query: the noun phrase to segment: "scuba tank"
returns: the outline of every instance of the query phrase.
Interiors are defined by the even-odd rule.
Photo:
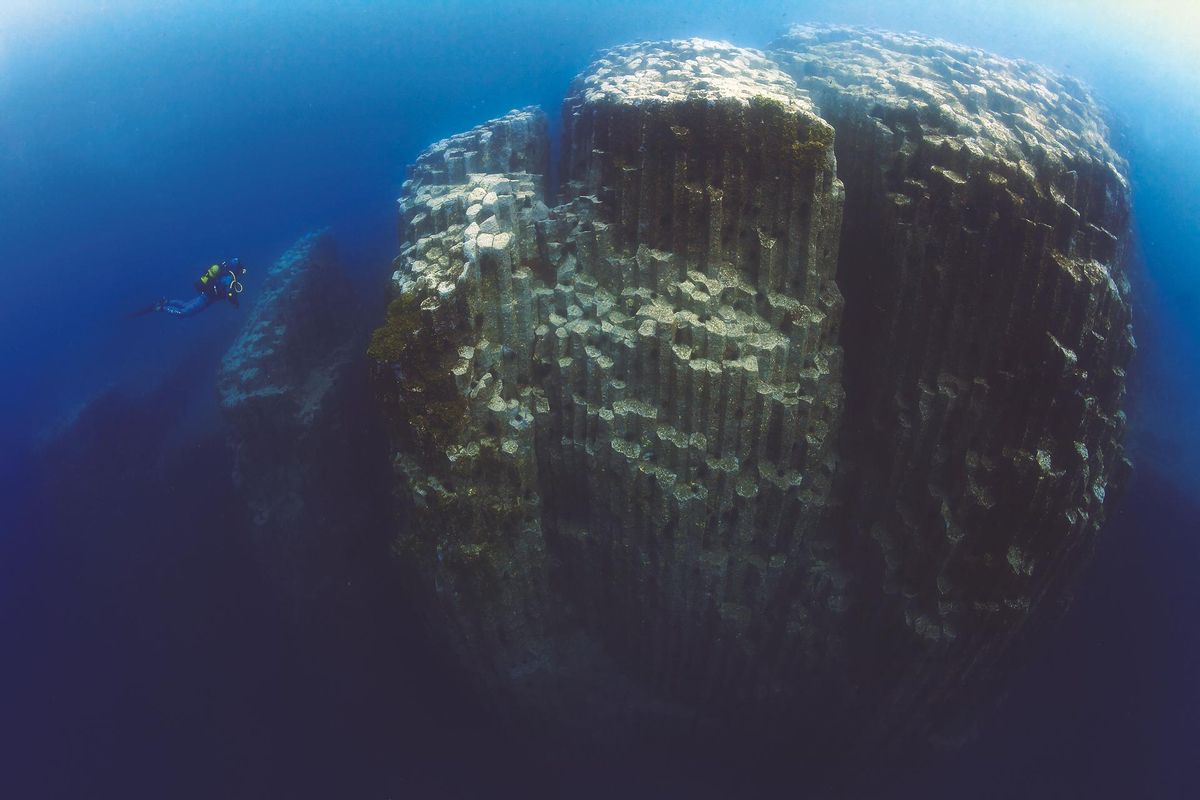
[[[220,297],[223,290],[227,298],[232,300],[235,294],[241,294],[244,290],[244,286],[238,279],[238,272],[245,272],[245,268],[241,267],[239,259],[235,258],[230,262],[222,262],[218,264],[214,264],[207,268],[193,284],[195,289],[202,294],[210,294],[215,297]],[[222,287],[222,279],[226,273],[230,277],[230,283],[228,289]]]
[[[203,272],[193,284],[195,289],[200,293],[215,293],[217,288],[218,280],[222,270],[222,265],[213,264]]]

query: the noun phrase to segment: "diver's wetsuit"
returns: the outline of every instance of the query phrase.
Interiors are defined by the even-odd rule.
[[[234,279],[229,271],[225,271],[217,280],[217,285],[202,291],[194,298],[188,301],[174,300],[163,303],[159,309],[169,314],[187,317],[199,313],[218,301],[226,298],[235,305],[238,305],[236,293],[231,290]]]

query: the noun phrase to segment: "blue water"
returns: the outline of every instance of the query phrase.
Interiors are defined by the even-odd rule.
[[[124,315],[162,295],[187,297],[198,267],[227,256],[264,267],[305,231],[330,225],[365,299],[384,284],[396,246],[394,203],[407,165],[426,144],[519,106],[539,103],[554,116],[566,86],[598,48],[635,39],[701,35],[762,47],[793,20],[861,23],[919,31],[1042,63],[1085,80],[1112,110],[1131,171],[1143,271],[1136,280],[1139,355],[1131,391],[1135,477],[1068,617],[1012,686],[1010,700],[967,750],[912,769],[889,797],[1196,797],[1200,707],[1198,630],[1200,555],[1200,361],[1200,202],[1200,63],[1195,13],[1172,22],[1166,2],[1145,27],[1108,24],[1095,4],[858,2],[638,3],[428,2],[315,4],[170,2],[0,3],[0,415],[0,797],[380,797],[425,796],[591,796],[729,796],[739,780],[714,766],[686,764],[636,780],[588,761],[552,766],[499,735],[422,654],[418,626],[381,617],[369,590],[328,613],[339,622],[304,639],[277,624],[244,542],[223,509],[233,490],[220,477],[204,515],[182,515],[195,474],[228,475],[215,409],[213,376],[220,354],[235,334],[239,312],[221,305],[190,321]],[[74,442],[45,449],[74,420]]]

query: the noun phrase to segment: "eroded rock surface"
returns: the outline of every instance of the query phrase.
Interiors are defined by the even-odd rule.
[[[605,53],[574,82],[564,105],[563,180],[557,206],[547,206],[545,123],[536,109],[519,110],[422,153],[405,184],[395,299],[369,350],[381,372],[376,391],[391,416],[399,495],[407,508],[397,548],[425,588],[433,620],[498,705],[534,717],[640,725],[788,733],[815,761],[853,741],[883,741],[905,727],[929,734],[970,703],[964,695],[998,667],[1034,612],[1061,589],[1102,522],[1108,483],[1122,468],[1124,368],[1133,349],[1123,268],[1128,192],[1096,109],[1083,91],[1036,68],[931,40],[850,29],[800,28],[774,44],[770,55],[698,39],[624,46]]]

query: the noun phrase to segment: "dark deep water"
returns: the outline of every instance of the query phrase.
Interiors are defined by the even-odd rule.
[[[0,27],[0,271],[6,286],[0,319],[0,414],[0,797],[170,797],[728,797],[745,795],[743,778],[714,754],[659,753],[618,763],[601,753],[554,755],[506,735],[463,694],[390,581],[385,533],[346,544],[347,585],[327,594],[313,615],[296,622],[269,594],[230,480],[231,460],[216,413],[213,374],[241,319],[223,306],[189,321],[122,318],[159,295],[185,296],[197,265],[231,254],[264,267],[306,230],[332,224],[368,311],[375,315],[395,245],[393,205],[406,165],[428,143],[520,105],[539,103],[555,114],[564,89],[597,48],[631,39],[703,35],[761,47],[789,22],[810,19],[910,28],[1048,64],[1089,81],[1119,116],[1120,148],[1128,154],[1145,271],[1138,281],[1137,333],[1140,349],[1131,410],[1135,472],[1065,620],[1040,640],[1001,708],[968,747],[913,765],[878,797],[1192,797],[1200,784],[1200,641],[1195,620],[1200,608],[1200,451],[1198,342],[1200,218],[1190,192],[1200,184],[1200,119],[1193,77],[1148,69],[1139,48],[1090,29],[1089,17],[1034,23],[1028,7],[956,6],[936,12],[910,3],[755,3],[733,10],[695,10],[688,4],[403,3],[389,10],[354,2],[329,11],[298,3],[287,13],[256,3],[237,3],[238,14],[196,3],[110,3],[102,13],[75,4],[13,5],[10,36]],[[766,773],[767,796],[780,796],[794,776],[782,765]],[[363,453],[364,477],[386,455]]]

